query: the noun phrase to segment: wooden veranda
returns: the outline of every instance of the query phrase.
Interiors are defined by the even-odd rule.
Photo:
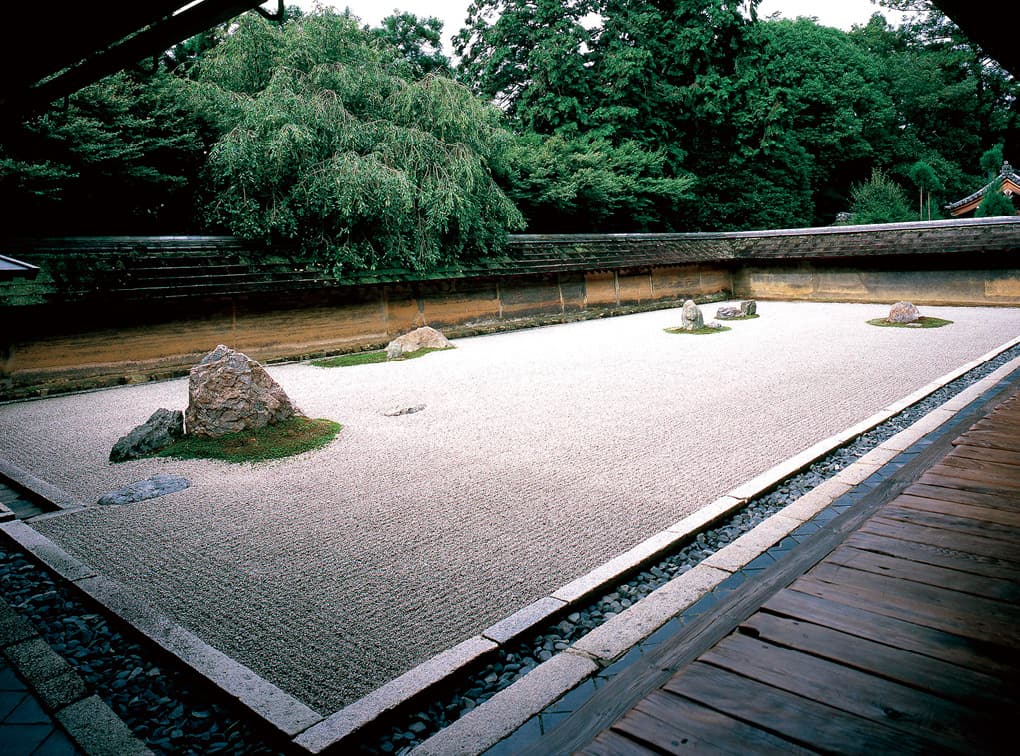
[[[668,753],[1016,753],[1014,716],[1020,711],[1020,378],[1015,377],[988,399],[966,409],[955,425],[819,534],[784,558],[759,580],[746,584],[710,615],[694,621],[687,630],[601,688],[592,699],[537,744],[532,753],[630,754],[634,756]]]

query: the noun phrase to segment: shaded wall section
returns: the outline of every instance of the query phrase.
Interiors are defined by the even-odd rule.
[[[649,270],[520,275],[515,277],[450,279],[409,284],[372,284],[279,292],[164,299],[147,302],[89,298],[78,302],[48,303],[2,308],[4,334],[0,341],[0,398],[6,399],[167,378],[183,374],[217,344],[224,343],[266,363],[382,347],[395,336],[424,324],[439,328],[452,337],[678,305],[686,298],[719,299],[730,295],[731,275],[727,268],[695,265]]]
[[[705,301],[727,297],[889,303],[906,298],[920,304],[1020,306],[1020,218],[1002,218],[734,233],[513,236],[505,255],[419,276],[407,271],[365,271],[337,280],[310,263],[230,237],[101,237],[21,240],[0,244],[0,250],[40,267],[35,280],[0,282],[0,400],[177,376],[221,342],[263,361],[278,361],[380,347],[399,334],[425,323],[457,336],[679,305],[687,298]]]

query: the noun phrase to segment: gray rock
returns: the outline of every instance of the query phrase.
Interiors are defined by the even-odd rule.
[[[918,308],[910,302],[906,301],[901,301],[894,304],[891,308],[888,317],[888,321],[894,323],[913,323],[921,317]]]
[[[435,349],[449,349],[455,346],[439,331],[426,325],[408,333],[398,337],[390,342],[387,347],[387,359],[397,359],[405,354],[414,352],[424,348]]]
[[[202,437],[218,437],[231,433],[256,429],[283,421],[300,413],[283,390],[270,376],[262,365],[243,354],[220,344],[191,369],[189,379],[189,403],[185,417],[187,433]]]
[[[716,318],[723,320],[730,320],[740,318],[745,314],[741,308],[730,306],[725,306],[717,309]]]
[[[418,405],[404,406],[397,406],[384,411],[382,415],[390,417],[405,415],[419,412],[425,409],[426,404],[416,404]]]
[[[699,307],[695,304],[693,300],[687,300],[683,306],[681,318],[681,327],[683,330],[692,331],[700,329],[704,327],[704,320],[703,315]]]
[[[184,414],[178,410],[172,411],[161,408],[155,411],[146,422],[136,427],[117,441],[110,453],[109,458],[111,462],[118,462],[146,457],[167,447],[184,435]]]
[[[740,302],[740,310],[745,316],[756,315],[757,313],[757,305],[755,300],[748,300]]]
[[[107,494],[100,498],[97,503],[101,505],[123,505],[155,498],[186,489],[190,486],[190,482],[185,478],[179,476],[167,474],[157,474],[145,480],[135,482]]]

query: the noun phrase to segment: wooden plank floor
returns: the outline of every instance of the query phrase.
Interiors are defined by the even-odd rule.
[[[963,433],[911,483],[881,505],[818,562],[771,593],[727,635],[684,665],[578,752],[588,755],[686,753],[1017,753],[1020,706],[1020,394],[1012,394]]]

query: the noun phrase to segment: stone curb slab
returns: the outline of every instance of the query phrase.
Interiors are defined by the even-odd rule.
[[[492,746],[511,733],[536,713],[552,703],[563,694],[598,671],[598,665],[589,657],[567,651],[541,664],[523,677],[421,744],[410,753],[416,756],[449,756],[453,754],[477,754]]]
[[[475,636],[425,662],[311,727],[294,739],[295,744],[311,753],[319,753],[338,744],[384,714],[444,680],[498,647],[495,642],[479,636]]]

